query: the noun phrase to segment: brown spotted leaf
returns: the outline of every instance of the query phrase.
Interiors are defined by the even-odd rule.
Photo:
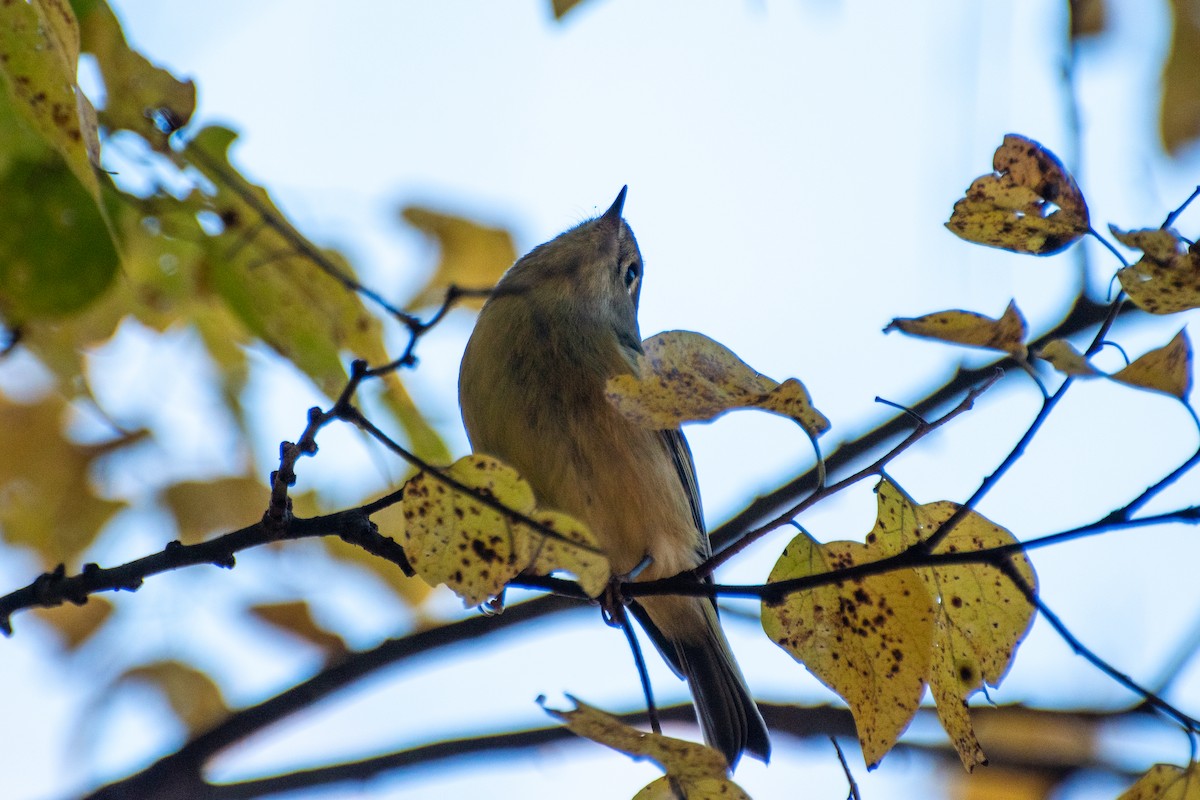
[[[1200,800],[1200,771],[1196,762],[1192,762],[1185,768],[1169,764],[1156,764],[1136,781],[1133,786],[1119,796],[1118,800]]]
[[[723,755],[716,750],[700,744],[642,731],[625,724],[611,715],[567,695],[577,708],[566,712],[547,708],[547,712],[565,723],[571,732],[638,759],[652,760],[666,772],[665,776],[644,788],[635,796],[635,800],[670,800],[675,797],[670,788],[671,780],[675,781],[689,800],[749,800],[749,796],[728,778],[728,765]]]
[[[972,727],[965,701],[985,684],[996,688],[1011,665],[1017,646],[1032,624],[1034,609],[1023,593],[996,567],[981,563],[915,569],[936,605],[932,670],[928,679],[940,719],[967,770],[987,762]],[[916,506],[886,479],[877,486],[879,514],[876,526],[867,540],[889,555],[898,553],[933,535],[958,509],[958,505],[944,501]],[[936,547],[933,554],[984,550],[1017,543],[1011,533],[974,512],[968,512]],[[1029,586],[1036,591],[1037,579],[1025,555],[1012,556],[1012,562]]]
[[[1062,339],[1056,339],[1049,342],[1037,351],[1036,355],[1049,363],[1057,370],[1066,375],[1078,377],[1098,376],[1100,374],[1070,342]]]
[[[1143,251],[1143,257],[1132,265],[1117,271],[1122,286],[1134,304],[1145,311],[1156,314],[1168,314],[1200,307],[1200,246],[1184,244],[1174,232],[1166,229],[1148,229],[1124,231],[1110,225],[1110,231],[1123,245]]]
[[[639,375],[620,375],[608,380],[606,396],[621,414],[641,426],[653,429],[672,429],[685,422],[710,420],[728,411],[746,408],[757,408],[792,418],[814,438],[829,428],[829,421],[812,406],[810,396],[801,382],[795,378],[779,383],[755,371],[730,350],[717,342],[700,334],[686,331],[669,331],[643,341],[644,355],[639,358]]]
[[[31,0],[27,2],[0,2],[0,82],[14,100],[13,105],[33,126],[42,138],[58,152],[94,201],[100,201],[100,185],[93,167],[90,150],[98,141],[93,110],[75,84],[79,53],[79,30],[71,5],[67,0]]]
[[[610,573],[606,557],[600,554],[592,534],[583,523],[564,514],[536,509],[532,488],[513,469],[497,459],[481,455],[469,455],[443,470],[444,474],[471,489],[482,492],[512,510],[552,528],[560,537],[555,539],[488,506],[472,495],[454,488],[429,473],[419,473],[405,485],[401,506],[405,520],[401,543],[413,569],[432,586],[443,582],[471,607],[499,595],[504,586],[526,568],[543,575],[559,569],[573,573],[588,592],[596,596],[606,587]]]
[[[1037,142],[1015,134],[1007,134],[994,156],[994,173],[977,178],[968,189],[965,197],[957,202],[947,226],[952,232],[966,240],[1019,253],[1047,255],[1061,251],[1087,233],[1090,226],[1088,209],[1078,186],[1056,156]]]
[[[1007,353],[1019,360],[1024,360],[1028,354],[1024,342],[1027,332],[1025,320],[1014,302],[1010,302],[1000,319],[993,319],[974,312],[953,310],[932,313],[915,318],[895,318],[883,331],[897,330],[912,335],[970,346],[996,350]]]
[[[920,577],[913,570],[898,570],[794,593],[778,605],[762,605],[762,624],[765,633],[843,699],[851,708],[866,763],[873,768],[897,741],[918,710],[930,669],[934,636],[935,606]],[[885,555],[878,548],[844,540],[821,545],[802,532],[787,547],[770,574],[770,583],[821,574],[876,560]]]
[[[1137,387],[1165,393],[1186,401],[1192,386],[1191,353],[1190,343],[1182,329],[1167,345],[1147,352],[1123,369],[1111,376],[1113,380]]]

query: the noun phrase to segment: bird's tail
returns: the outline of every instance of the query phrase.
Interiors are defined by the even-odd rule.
[[[731,767],[735,766],[743,752],[748,752],[766,762],[770,752],[769,734],[720,625],[714,603],[708,600],[689,601],[686,605],[688,624],[672,626],[671,636],[656,624],[645,606],[652,598],[645,598],[629,607],[675,672],[688,681],[706,744],[724,753]],[[673,604],[679,604],[679,598],[672,598]],[[661,605],[664,598],[653,598]]]

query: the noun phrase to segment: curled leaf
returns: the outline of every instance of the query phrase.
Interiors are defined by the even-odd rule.
[[[1056,339],[1049,342],[1037,351],[1036,355],[1051,364],[1055,369],[1064,374],[1079,377],[1095,376],[1100,374],[1071,343],[1062,339]]]
[[[1118,800],[1200,800],[1200,773],[1197,769],[1197,762],[1192,762],[1185,768],[1169,764],[1156,764],[1139,778],[1135,784],[1119,796]]]
[[[932,313],[915,318],[895,318],[883,331],[897,330],[912,335],[965,345],[1001,351],[1009,354],[1019,360],[1024,360],[1028,354],[1024,342],[1027,332],[1025,320],[1014,302],[1010,302],[1002,316],[997,320],[974,312],[953,310]]]
[[[829,428],[829,421],[812,406],[810,396],[801,382],[795,378],[779,383],[755,371],[728,348],[701,334],[685,331],[669,331],[643,341],[644,356],[639,357],[639,375],[620,375],[608,380],[607,398],[622,415],[638,424],[651,429],[673,429],[685,422],[709,420],[734,409],[758,408],[791,418],[814,438]]]
[[[1190,343],[1182,329],[1167,345],[1150,351],[1135,360],[1126,367],[1111,376],[1113,380],[1137,387],[1165,393],[1186,401],[1192,386],[1191,353]]]
[[[994,172],[976,179],[955,206],[947,226],[953,233],[969,241],[1021,253],[1048,255],[1061,251],[1087,233],[1090,228],[1088,208],[1077,184],[1056,156],[1037,142],[1015,134],[1007,134],[995,153],[993,163]]]
[[[1118,279],[1133,303],[1149,313],[1168,314],[1200,307],[1200,244],[1185,245],[1174,232],[1166,229],[1148,229],[1125,231],[1110,226],[1110,231],[1123,245],[1143,251],[1142,259],[1118,271]]]
[[[636,795],[636,800],[667,800],[674,797],[670,784],[675,781],[690,800],[749,800],[748,795],[728,778],[728,764],[721,753],[704,745],[642,731],[627,725],[609,714],[568,695],[577,708],[563,711],[546,708],[546,712],[564,722],[573,733],[638,759],[649,759],[659,765],[666,773],[664,777],[650,784]]]

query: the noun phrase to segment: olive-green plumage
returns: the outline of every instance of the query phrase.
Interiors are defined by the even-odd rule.
[[[605,381],[616,375],[635,372],[642,345],[636,317],[643,263],[635,239],[621,216],[625,189],[605,214],[583,223],[526,254],[507,272],[482,310],[461,364],[459,387],[463,419],[474,449],[506,461],[530,482],[541,506],[566,511],[587,523],[609,556],[615,574],[626,574],[645,562],[637,580],[667,577],[697,565],[709,552],[691,454],[680,430],[648,431],[622,418],[604,398]],[[765,760],[769,753],[768,734],[720,627],[714,603],[707,598],[660,596],[643,598],[632,609],[673,669],[688,680],[706,741],[724,753],[733,765],[745,750]]]

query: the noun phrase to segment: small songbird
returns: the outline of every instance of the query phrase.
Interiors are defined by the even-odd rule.
[[[642,348],[637,316],[643,261],[632,232],[621,216],[627,188],[623,188],[608,211],[565,232],[519,259],[505,274],[482,309],[460,366],[459,389],[463,420],[474,450],[508,462],[530,483],[541,507],[564,511],[589,524],[618,575],[627,575],[639,567],[637,581],[669,577],[699,564],[710,552],[690,450],[681,430],[647,430],[623,418],[605,399],[606,380],[621,374],[636,374]],[[675,672],[688,680],[706,742],[726,755],[732,767],[744,750],[766,761],[770,747],[767,730],[721,629],[713,599],[681,596],[646,596],[629,607]]]

